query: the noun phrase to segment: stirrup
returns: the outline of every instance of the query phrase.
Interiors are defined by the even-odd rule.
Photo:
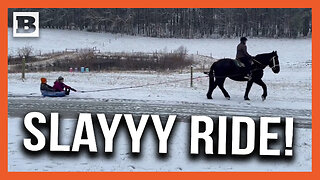
[[[249,75],[245,75],[244,78],[250,81],[252,78],[252,76],[248,74]]]

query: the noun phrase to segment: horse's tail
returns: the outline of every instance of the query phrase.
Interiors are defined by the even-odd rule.
[[[210,69],[209,73],[209,77],[212,78],[214,78],[214,72],[213,65]]]
[[[214,70],[213,65],[212,65],[209,72],[204,72],[204,74],[207,74],[210,78],[214,78]]]
[[[214,70],[215,63],[213,63],[213,64],[210,68],[209,74],[208,74],[210,78],[214,78],[214,73],[215,75]]]

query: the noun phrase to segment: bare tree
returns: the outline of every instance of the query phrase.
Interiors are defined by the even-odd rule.
[[[25,46],[21,48],[19,48],[17,52],[18,52],[18,56],[21,58],[25,57],[27,59],[33,54],[33,50],[32,46]]]
[[[78,55],[78,62],[80,66],[89,67],[91,65],[92,61],[95,57],[94,52],[94,50],[89,48],[84,48],[86,49],[80,49]]]
[[[25,78],[25,69],[26,59],[28,59],[32,54],[33,50],[32,46],[25,46],[23,47],[18,49],[18,54],[19,56],[22,60],[22,80],[26,79]]]

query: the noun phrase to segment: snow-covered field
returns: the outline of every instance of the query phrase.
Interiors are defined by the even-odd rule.
[[[124,72],[77,73],[61,72],[27,73],[25,82],[20,80],[21,74],[8,74],[8,87],[9,101],[11,96],[25,96],[29,95],[45,99],[49,99],[40,97],[39,86],[41,77],[46,77],[51,85],[58,76],[64,76],[66,83],[79,91],[70,95],[68,98],[84,99],[88,101],[96,99],[123,99],[159,101],[174,103],[186,102],[197,103],[206,103],[236,107],[245,107],[249,109],[255,107],[277,109],[312,110],[312,74],[311,39],[248,39],[248,50],[252,55],[278,50],[281,69],[280,74],[274,74],[267,66],[263,80],[268,85],[268,96],[266,101],[262,102],[260,97],[263,89],[254,84],[250,94],[251,102],[243,101],[246,83],[236,82],[227,79],[224,86],[231,96],[231,100],[227,101],[217,87],[213,94],[213,100],[207,100],[205,95],[208,87],[208,79],[200,72],[195,72],[194,77],[202,77],[194,79],[194,87],[190,88],[189,73]],[[242,162],[225,159],[218,162],[214,160],[196,160],[187,158],[184,147],[185,140],[180,139],[172,140],[172,153],[169,158],[162,160],[155,156],[153,146],[149,146],[144,155],[137,159],[132,159],[126,152],[128,144],[119,144],[119,151],[112,161],[107,158],[89,158],[84,154],[71,160],[47,155],[38,156],[38,161],[34,161],[34,157],[27,157],[15,147],[20,147],[22,136],[19,128],[22,118],[9,117],[9,171],[60,171],[67,170],[74,162],[78,162],[75,171],[187,171],[311,171],[311,129],[297,129],[295,136],[297,137],[295,151],[297,155],[293,161],[282,162],[262,161],[254,158]],[[238,39],[165,39],[141,37],[104,33],[94,33],[74,31],[52,30],[41,30],[39,38],[12,38],[12,29],[8,29],[8,54],[15,54],[17,49],[26,45],[31,45],[36,51],[47,52],[63,50],[67,48],[76,48],[95,47],[106,52],[137,52],[171,51],[182,45],[186,47],[189,54],[211,55],[215,58],[235,57],[235,48],[238,43]],[[159,83],[163,84],[118,90],[84,93],[80,91],[105,89],[149,84],[150,83]],[[186,123],[179,123],[178,133],[186,130]],[[175,80],[184,80],[174,83],[164,83]],[[146,137],[146,145],[153,140]],[[63,101],[63,98],[57,98],[57,101]]]

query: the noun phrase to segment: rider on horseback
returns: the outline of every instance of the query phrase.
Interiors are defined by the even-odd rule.
[[[250,80],[251,78],[251,62],[252,56],[247,52],[247,48],[246,43],[247,39],[246,37],[242,37],[241,36],[239,45],[237,47],[236,59],[243,63],[245,66],[245,70],[247,74],[245,77],[245,78]]]

